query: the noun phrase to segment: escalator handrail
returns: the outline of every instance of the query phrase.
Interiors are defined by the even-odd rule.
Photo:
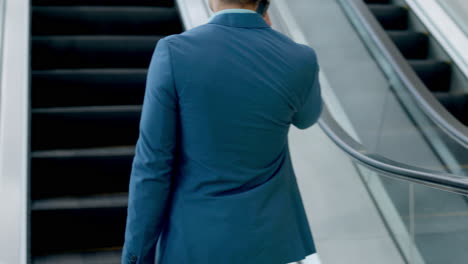
[[[321,128],[334,143],[354,160],[374,171],[389,177],[401,179],[435,188],[442,190],[464,195],[468,195],[468,178],[454,175],[448,173],[435,171],[416,167],[405,164],[385,158],[368,150],[361,144],[354,140],[338,123],[333,117],[325,104],[321,117],[318,123]]]
[[[440,128],[448,134],[452,138],[468,149],[468,128],[453,116],[431,93],[412,69],[398,49],[362,0],[339,0],[358,14],[357,18],[369,33],[375,43],[395,71],[400,79],[408,89],[411,94],[416,100],[420,106],[422,111]]]

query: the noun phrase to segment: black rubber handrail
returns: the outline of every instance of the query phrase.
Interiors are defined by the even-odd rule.
[[[420,106],[422,111],[440,128],[448,134],[452,138],[468,149],[468,127],[463,124],[452,115],[430,92],[421,80],[412,69],[393,42],[383,29],[379,23],[362,0],[338,0],[348,12],[356,13],[356,17],[372,39],[374,43],[385,57],[387,61],[391,66],[397,75]]]
[[[338,123],[333,117],[325,104],[319,121],[319,125],[331,140],[341,149],[349,155],[352,159],[376,172],[385,176],[401,179],[439,189],[452,192],[463,195],[468,195],[468,178],[451,174],[445,172],[441,172],[420,168],[412,166],[388,159],[377,154],[371,152],[351,137]]]

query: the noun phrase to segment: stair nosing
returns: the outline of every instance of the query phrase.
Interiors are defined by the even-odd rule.
[[[383,4],[385,3],[366,3],[366,6],[370,7],[368,8],[377,7],[382,7],[395,8],[399,8],[407,10],[405,6],[403,5],[402,5],[391,3]]]
[[[99,5],[93,6],[95,5],[84,5],[62,6],[48,6],[34,5],[33,4],[32,9],[64,9],[68,10],[79,9],[86,10],[86,11],[90,9],[105,10],[123,9],[124,10],[153,10],[151,11],[160,10],[175,10],[175,7],[157,6],[115,6]]]
[[[52,263],[67,263],[66,260],[70,258],[73,259],[79,258],[81,260],[83,255],[92,254],[91,259],[95,258],[102,259],[103,257],[102,255],[112,254],[116,254],[121,256],[123,248],[121,245],[117,247],[108,247],[94,248],[79,250],[70,250],[55,252],[51,254],[43,255],[37,255],[33,256],[33,263],[37,262],[42,264],[51,263],[51,260],[53,261]],[[108,257],[112,258],[113,256]],[[43,260],[46,259],[46,262]]]
[[[35,108],[31,109],[31,113],[35,114],[36,113],[74,113],[97,112],[141,112],[142,108],[142,105],[98,105],[94,106],[82,106],[60,107],[53,107]]]
[[[31,73],[34,74],[93,74],[120,73],[147,73],[148,69],[146,68],[81,68],[73,69],[65,68],[63,69],[56,69],[36,70],[32,70]]]
[[[31,152],[31,158],[62,158],[85,157],[94,157],[99,156],[103,157],[120,156],[133,156],[135,153],[135,145],[126,145],[124,146],[105,147],[93,148],[71,149],[63,149],[41,150],[36,150]]]
[[[427,32],[421,31],[416,31],[411,29],[407,29],[401,30],[389,29],[391,30],[386,30],[384,31],[388,34],[411,34],[411,33],[423,35],[427,35]]]
[[[128,203],[128,193],[120,193],[100,195],[95,195],[79,197],[70,197],[50,198],[42,199],[31,201],[31,210],[35,211],[54,210],[62,210],[85,209],[110,208],[116,208],[127,207]]]
[[[59,40],[75,39],[78,40],[112,40],[120,39],[143,40],[150,40],[161,39],[169,35],[143,35],[113,34],[78,34],[64,35],[54,34],[52,35],[32,35],[31,38],[33,41],[42,40],[58,39]]]

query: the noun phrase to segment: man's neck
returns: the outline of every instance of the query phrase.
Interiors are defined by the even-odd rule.
[[[227,9],[246,9],[254,11],[256,11],[256,6],[254,5],[245,5],[227,4],[221,4],[223,5],[214,6],[213,11],[214,13]]]

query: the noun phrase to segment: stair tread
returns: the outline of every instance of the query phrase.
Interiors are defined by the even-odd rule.
[[[118,193],[114,194],[93,195],[80,197],[71,197],[49,198],[45,199],[35,200],[31,202],[31,209],[35,211],[44,210],[66,210],[81,209],[85,208],[89,209],[98,208],[113,208],[126,207],[128,203],[128,193]]]
[[[31,88],[31,106],[33,109],[37,108],[60,107],[71,107],[105,105],[140,105],[143,103],[147,70],[146,68],[128,69],[87,69],[71,70],[67,69],[59,70],[38,70],[32,71]],[[88,95],[93,94],[93,96]]]
[[[410,30],[387,30],[385,31],[389,34],[398,35],[410,35],[414,34],[423,35],[428,35],[428,33],[426,32]]]
[[[156,34],[168,35],[182,32],[182,26],[176,9],[172,7],[150,7],[136,6],[132,7],[110,6],[40,6],[32,8],[32,19],[37,22],[32,25],[32,35],[78,35],[87,34],[94,35],[98,34],[119,35],[158,35]]]
[[[446,107],[449,112],[461,122],[466,126],[468,126],[468,92],[460,92],[456,93],[452,92],[436,92],[434,94],[439,101]]]
[[[164,36],[142,35],[46,35],[32,37],[32,51],[31,66],[33,70],[44,69],[105,68],[147,68],[150,62],[151,57],[158,42]]]
[[[164,35],[112,35],[101,34],[97,35],[35,35],[31,37],[33,41],[51,41],[49,40],[60,41],[78,40],[83,41],[110,41],[123,40],[121,39],[128,40],[135,40],[133,41],[142,40],[158,40],[166,36]]]
[[[365,3],[370,4],[389,4],[390,2],[390,0],[364,0]]]
[[[33,257],[33,264],[46,264],[55,263],[78,264],[120,264],[121,262],[122,248],[116,249],[112,248],[107,250],[92,251],[82,252],[67,252],[56,254],[47,255],[41,256],[37,256]]]
[[[429,51],[429,38],[427,33],[423,32],[408,30],[387,30],[387,33],[392,40],[406,59],[427,59]]]
[[[367,4],[368,8],[379,22],[384,29],[403,30],[408,28],[408,9],[403,6],[392,4],[385,4],[377,3],[375,4]]]
[[[104,157],[113,156],[126,156],[135,154],[135,146],[134,145],[130,146],[121,146],[105,147],[95,148],[73,149],[67,149],[45,150],[40,150],[32,151],[31,154],[32,158],[62,158],[85,157],[89,157],[106,156]]]
[[[66,0],[68,1],[60,0],[32,0],[32,5],[36,6],[41,5],[55,5],[64,6],[87,5],[102,5],[123,6],[174,6],[174,0]]]
[[[449,62],[440,60],[432,59],[426,60],[408,60],[409,64],[414,70],[430,91],[449,91],[451,84],[451,65]]]
[[[97,113],[110,112],[141,112],[142,108],[142,105],[106,105],[104,106],[85,106],[63,107],[56,107],[38,108],[34,108],[30,111],[34,114],[37,113],[51,113],[49,114],[58,113],[88,113],[93,112]]]
[[[76,69],[55,69],[37,70],[33,70],[30,72],[34,75],[76,75],[97,74],[128,74],[126,73],[136,74],[147,73],[147,68],[78,68]]]
[[[379,9],[377,8],[386,9],[403,9],[407,10],[407,7],[405,6],[400,5],[396,4],[386,3],[367,3],[367,6],[370,8],[374,8]]]
[[[143,11],[147,12],[159,10],[165,11],[171,11],[175,9],[173,7],[155,6],[114,6],[104,5],[100,6],[80,5],[75,5],[73,6],[33,6],[33,10],[55,10],[60,11],[64,10],[68,12],[87,11],[107,11],[114,12],[112,11],[125,12],[134,12]]]
[[[31,138],[31,150],[69,149],[95,147],[106,147],[122,145],[133,145],[137,141],[139,128],[138,123],[140,119],[142,106],[126,105],[118,106],[96,106],[74,107],[59,107],[32,109],[31,128],[32,133]]]
[[[448,96],[463,97],[467,97],[468,95],[468,91],[461,91],[457,92],[453,92],[449,93],[445,92],[439,93],[435,93],[433,94],[444,96],[444,95]]]
[[[443,63],[450,64],[450,62],[448,61],[436,59],[408,59],[407,61],[413,64],[430,64],[435,63],[433,64],[439,63]]]

